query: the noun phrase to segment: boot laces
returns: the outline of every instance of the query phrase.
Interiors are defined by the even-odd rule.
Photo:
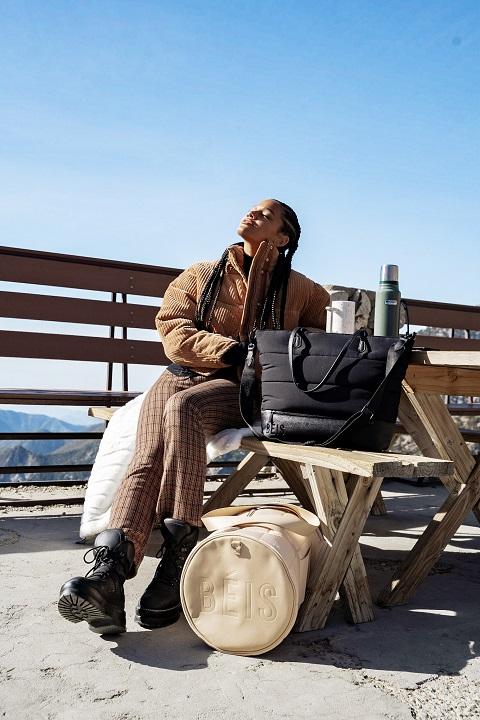
[[[89,570],[86,574],[85,577],[96,575],[106,575],[113,567],[116,560],[109,546],[98,546],[97,547],[93,547],[86,551],[83,558],[85,563],[90,564],[95,563],[94,567]],[[93,552],[93,558],[88,560],[87,559],[88,554]]]
[[[181,545],[167,545],[164,541],[156,553],[155,557],[161,560],[169,548],[171,557],[177,567],[182,568],[189,554],[195,545],[184,543]]]
[[[156,554],[156,558],[160,558],[160,562],[155,573],[155,577],[161,582],[173,586],[179,582],[181,573],[187,557],[193,547],[186,543],[180,545],[168,544],[163,542]]]

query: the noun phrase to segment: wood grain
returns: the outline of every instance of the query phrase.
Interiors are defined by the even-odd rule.
[[[462,367],[419,365],[409,365],[405,378],[414,391],[419,392],[439,394],[474,396],[480,396],[480,367],[476,366],[475,368],[470,367],[466,368]],[[463,353],[466,354],[474,354],[480,356],[480,353]]]
[[[243,491],[265,465],[268,459],[265,456],[250,452],[239,464],[237,470],[230,475],[213,494],[203,506],[203,512],[205,513],[218,508],[229,506]]]
[[[400,477],[428,477],[442,475],[449,475],[453,473],[453,462],[426,457],[391,453],[377,453],[358,451],[274,443],[269,441],[261,441],[255,438],[246,437],[242,441],[242,448],[267,455],[273,458],[281,458],[291,460],[295,462],[303,462],[365,477],[393,476]]]
[[[406,603],[424,580],[452,537],[457,531],[465,517],[472,507],[480,498],[480,465],[477,465],[468,479],[466,484],[461,487],[458,493],[451,493],[431,521],[424,532],[408,555],[405,561],[382,591],[377,601],[380,605],[389,606]]]
[[[316,511],[322,522],[322,531],[331,548],[349,500],[342,473],[308,465],[305,465],[306,474],[314,500]],[[354,550],[351,561],[339,588],[339,592],[348,613],[350,620],[355,623],[368,622],[374,620],[374,614],[372,600],[360,547],[358,543]],[[312,590],[316,585],[315,577],[318,572],[318,566],[312,566],[308,585]],[[329,561],[326,554],[323,559],[324,563]]]
[[[381,485],[382,478],[360,478],[354,490],[350,501],[346,507],[337,529],[331,547],[327,550],[322,567],[312,567],[312,574],[316,579],[315,586],[308,591],[300,612],[296,627],[297,631],[305,631],[322,628],[325,624],[342,581],[346,574],[357,547],[358,541],[371,507]]]

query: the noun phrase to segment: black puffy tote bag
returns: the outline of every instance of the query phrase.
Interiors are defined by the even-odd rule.
[[[243,417],[256,436],[263,439],[323,446],[378,451],[387,450],[394,433],[402,382],[405,375],[416,334],[408,334],[404,337],[369,336],[365,330],[359,330],[352,335],[327,333],[317,330],[298,327],[292,331],[274,330],[257,331],[254,341],[250,343],[241,383],[240,400]],[[258,402],[258,388],[255,370],[257,352],[261,373],[261,395],[259,413],[254,409]]]

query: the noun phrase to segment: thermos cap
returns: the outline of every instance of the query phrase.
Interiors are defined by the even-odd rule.
[[[380,282],[398,282],[399,271],[398,270],[398,265],[388,264],[381,265]]]

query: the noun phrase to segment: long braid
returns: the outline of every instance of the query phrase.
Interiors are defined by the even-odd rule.
[[[258,329],[263,329],[266,327],[270,317],[272,318],[272,327],[279,330],[279,324],[276,315],[276,301],[283,276],[285,259],[285,251],[279,248],[279,256],[276,264],[273,270],[268,288],[264,300],[258,324]]]
[[[199,301],[198,300],[195,316],[195,324],[198,330],[203,330],[208,329],[208,324],[210,321],[214,307],[217,301],[228,257],[228,247],[220,259],[216,264],[202,291]],[[210,307],[208,322],[206,320],[206,315]],[[214,299],[212,303],[212,296]]]
[[[272,329],[283,329],[289,277],[291,270],[292,258],[297,249],[301,230],[297,215],[291,207],[280,201],[275,201],[282,207],[283,215],[283,231],[290,237],[287,245],[279,249],[279,257],[273,271],[260,316],[259,329],[265,329],[269,317],[272,317]],[[277,318],[276,301],[280,294],[280,316]]]

